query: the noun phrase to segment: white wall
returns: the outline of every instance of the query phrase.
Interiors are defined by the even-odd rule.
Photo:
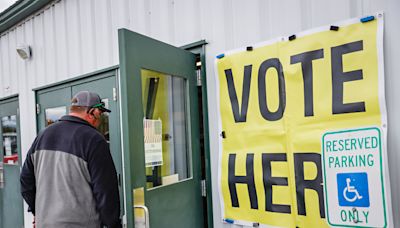
[[[385,15],[384,51],[385,65],[385,72],[386,100],[388,116],[388,149],[389,169],[391,184],[393,214],[394,220],[394,227],[400,227],[399,212],[400,214],[400,176],[398,171],[398,167],[400,163],[400,153],[398,153],[400,147],[400,143],[399,139],[400,135],[400,119],[398,118],[400,111],[400,107],[398,99],[400,96],[400,91],[398,87],[400,84],[400,79],[398,75],[400,71],[400,66],[399,62],[400,56],[400,31],[397,27],[400,20],[400,16],[399,12],[400,8],[400,1],[394,0],[386,0],[383,8]]]
[[[396,98],[400,96],[400,79],[397,74],[400,70],[400,64],[397,63],[400,58],[400,32],[398,27],[400,4],[399,0],[279,0],[204,0],[200,1],[192,0],[62,0],[54,3],[17,26],[0,35],[0,97],[18,93],[20,97],[22,149],[24,156],[36,134],[34,97],[33,88],[118,64],[118,52],[117,29],[123,27],[178,46],[204,39],[209,43],[206,48],[207,56],[208,98],[215,97],[214,59],[216,55],[225,51],[263,41],[282,35],[290,35],[300,31],[354,17],[359,17],[381,11],[385,11],[385,57],[386,91],[389,129],[388,140],[388,149],[392,192],[393,214],[398,216],[400,201],[400,177],[397,173],[396,165],[400,163],[400,155],[397,151],[400,147],[400,120],[396,117],[400,111],[400,106],[396,104]],[[218,156],[213,156],[211,160],[215,227],[231,227],[221,223],[220,201],[217,188]],[[211,152],[212,156],[218,154],[216,100],[208,100]],[[33,57],[26,62],[18,57],[15,50],[17,46],[24,43],[31,45]],[[30,216],[26,215],[25,227],[30,227]],[[400,227],[400,222],[395,220],[395,227]]]

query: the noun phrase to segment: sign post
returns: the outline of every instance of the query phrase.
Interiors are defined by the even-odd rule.
[[[381,129],[374,127],[370,128],[364,128],[325,133],[322,138],[322,154],[325,197],[327,217],[328,223],[332,226],[365,227],[386,227],[387,223],[384,178],[384,174],[382,165],[383,159]]]

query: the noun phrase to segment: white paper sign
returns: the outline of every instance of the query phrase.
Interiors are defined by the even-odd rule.
[[[12,142],[11,143],[11,138],[7,137],[6,138],[5,136],[4,141],[5,153],[6,156],[11,156],[12,154],[12,150],[11,146]]]
[[[163,164],[162,151],[162,121],[160,120],[156,120],[144,119],[143,123],[144,129],[145,154],[145,158],[146,166],[147,167],[161,166]]]

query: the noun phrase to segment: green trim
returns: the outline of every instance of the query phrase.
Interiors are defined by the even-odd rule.
[[[15,100],[15,101],[17,104],[17,144],[19,160],[18,163],[18,164],[21,168],[23,164],[22,165],[23,158],[22,158],[21,141],[21,132],[20,115],[19,100],[17,96]],[[21,221],[24,222],[24,221],[25,220]]]
[[[8,29],[17,24],[28,17],[48,4],[54,1],[55,0],[19,0],[2,12],[0,14],[0,34],[4,32]]]
[[[322,137],[321,151],[323,164],[323,170],[324,184],[323,182],[324,188],[324,192],[325,204],[326,204],[325,208],[326,212],[326,216],[328,224],[332,225],[330,221],[329,220],[329,207],[327,198],[326,177],[325,159],[325,152],[324,147],[325,143],[325,136],[329,133],[325,133]]]
[[[5,96],[7,97],[0,98],[0,103],[7,103],[11,101],[11,99],[16,100],[18,100],[18,96],[20,95],[16,94],[12,94],[14,95]]]
[[[36,88],[32,89],[33,92],[34,90],[35,96],[35,104],[39,103],[38,100],[40,95],[50,92],[73,86],[92,81],[94,81],[112,76],[117,77],[117,72],[116,70],[120,67],[117,65],[115,66],[96,71],[79,76],[69,79],[54,83]],[[37,134],[40,130],[39,123],[39,118],[40,117],[36,116],[36,120]],[[36,105],[35,107],[35,114],[36,112]],[[116,85],[117,87],[117,82]]]
[[[384,227],[387,227],[386,203],[385,193],[384,186],[384,182],[385,184],[383,177],[384,173],[383,172],[382,155],[382,141],[380,139],[380,163],[381,179],[381,183],[382,193],[383,203],[384,215],[385,219],[384,222]],[[375,128],[377,129],[379,134],[379,138],[381,139],[381,132],[379,128]]]
[[[131,171],[135,168],[131,164],[131,147],[129,135],[129,131],[130,125],[134,127],[139,127],[136,129],[141,129],[140,126],[136,126],[135,123],[130,123],[134,121],[129,119],[128,115],[130,111],[128,105],[131,100],[130,96],[134,91],[128,90],[128,78],[123,75],[129,75],[133,72],[128,68],[129,64],[124,56],[127,56],[129,47],[128,45],[129,41],[126,37],[126,34],[130,32],[126,29],[119,29],[118,32],[119,55],[120,63],[120,72],[119,85],[121,97],[120,98],[120,121],[125,124],[125,127],[122,127],[121,132],[122,132],[121,139],[121,148],[123,152],[123,156],[124,182],[124,190],[126,203],[125,210],[126,208],[125,215],[127,226],[130,228],[135,226],[134,222],[133,197],[135,186],[133,186],[132,176],[135,174]],[[140,105],[136,103],[137,107],[140,107]]]
[[[21,129],[20,114],[19,101],[19,97],[16,97],[17,107],[17,140],[18,154],[19,158],[18,165],[20,168],[23,166],[23,161],[21,145]],[[22,215],[24,215],[24,213],[23,204],[24,202],[21,197],[22,211]],[[23,220],[21,221],[23,226],[25,225],[25,219],[21,219]]]
[[[7,184],[7,178],[12,178],[8,181],[15,184],[7,185],[12,188],[11,191],[20,191],[19,180],[17,185],[14,181],[19,179],[20,171],[21,166],[23,165],[23,161],[21,147],[20,121],[19,102],[18,95],[13,95],[0,99],[0,106],[6,106],[1,108],[0,109],[0,117],[15,115],[16,117],[17,144],[18,164],[3,164],[4,177]],[[18,212],[14,214],[10,214],[11,221],[18,221],[18,224],[12,223],[11,225],[18,226],[22,225],[23,228],[25,220],[14,219],[24,215],[23,206],[23,198],[18,194],[12,196],[19,196],[13,202],[13,208],[11,212]],[[7,224],[4,224],[3,221],[5,221],[3,215],[6,210],[7,205],[10,201],[5,199],[3,194],[5,189],[0,189],[0,227],[10,224],[10,219]],[[3,161],[3,151],[0,154],[0,161]],[[3,146],[1,141],[0,143],[0,147]],[[0,129],[0,134],[2,133],[2,129]],[[10,189],[8,189],[8,193],[10,193]],[[6,188],[6,185],[3,187]]]
[[[18,166],[21,166],[22,160],[21,142],[20,129],[20,122],[19,103],[19,99],[18,95],[13,95],[0,99],[0,105],[4,105],[10,103],[16,103],[16,112],[15,114],[17,118],[16,123],[17,121],[17,144],[19,160],[18,161]],[[1,124],[0,122],[0,126],[1,128]],[[0,206],[1,208],[1,203]]]
[[[113,66],[99,70],[81,75],[79,76],[64,80],[54,83],[32,89],[32,91],[36,91],[48,89],[53,87],[62,86],[60,87],[69,86],[64,84],[70,83],[74,83],[76,81],[80,81],[87,78],[91,79],[91,77],[95,75],[99,75],[104,73],[115,72],[112,70],[115,70],[119,68],[119,65],[115,65]],[[105,77],[107,76],[109,75],[105,75]]]
[[[200,57],[202,65],[201,71],[202,79],[201,77],[202,83],[202,90],[203,100],[202,98],[203,106],[203,115],[204,137],[204,143],[205,143],[204,147],[205,151],[206,167],[206,181],[207,193],[206,191],[207,196],[208,228],[213,228],[213,212],[212,189],[212,180],[211,167],[210,144],[209,126],[208,107],[207,83],[206,68],[206,62],[205,43],[202,48],[202,53],[201,51]]]
[[[325,143],[325,136],[330,135],[332,135],[340,133],[352,132],[370,130],[377,130],[379,136],[380,148],[379,146],[380,166],[380,175],[381,179],[382,197],[383,202],[384,218],[384,226],[382,227],[387,227],[386,206],[386,201],[384,187],[383,171],[382,156],[382,147],[381,132],[379,128],[377,127],[366,127],[368,128],[364,128],[345,130],[332,132],[328,132],[324,134],[323,133],[321,146],[322,148],[322,160],[325,161],[325,151],[324,147]],[[329,219],[329,208],[328,201],[327,196],[328,198],[326,183],[326,173],[325,162],[323,162],[323,166],[324,174],[323,172],[324,180],[324,188],[326,208],[326,214],[327,220],[329,225],[337,227],[361,227],[359,226],[343,225],[333,224]]]
[[[22,158],[20,140],[21,140],[20,135],[19,108],[19,99],[18,95],[13,95],[0,99],[0,105],[11,105],[12,108],[8,107],[7,110],[3,110],[3,115],[5,111],[6,115],[16,115],[17,121],[16,119],[17,125],[17,144],[19,160],[18,161],[18,166],[21,166]],[[15,112],[14,113],[14,108],[15,108]],[[1,128],[1,124],[0,122],[0,126]]]
[[[205,41],[207,40],[202,40],[192,43],[179,47],[179,48],[191,51],[196,54],[201,54],[196,52],[193,52],[192,48],[193,49],[198,48],[202,48],[204,45],[209,44]]]
[[[208,110],[207,84],[206,69],[206,60],[205,45],[208,44],[204,39],[200,41],[180,47],[192,52],[200,55],[200,60],[202,65],[201,70],[202,96],[203,120],[204,142],[205,161],[206,177],[206,189],[207,211],[207,222],[208,228],[213,228],[213,213],[212,190],[212,183],[211,181],[212,177],[211,173],[210,150],[209,133]]]
[[[194,227],[203,227],[204,217],[200,185],[201,171],[200,163],[196,162],[200,158],[199,130],[199,119],[197,108],[197,98],[195,55],[186,51],[125,29],[119,29],[119,39],[121,99],[122,122],[124,122],[123,137],[125,164],[132,163],[125,166],[127,195],[127,217],[128,227],[134,227],[133,213],[128,212],[132,210],[133,196],[127,193],[140,186],[146,188],[143,136],[145,132],[136,129],[143,129],[143,121],[144,113],[143,109],[137,107],[143,107],[142,97],[141,69],[147,69],[172,75],[177,75],[186,79],[188,96],[186,100],[188,111],[186,121],[192,123],[188,128],[191,138],[188,142],[192,149],[191,161],[192,165],[193,179],[145,192],[145,202],[150,211],[150,227],[164,227],[163,220],[173,218],[177,219],[175,227],[180,227],[184,224]],[[192,206],[191,210],[187,210],[187,202]],[[174,210],[167,213],[162,211],[170,210],[172,206]],[[173,201],[177,197],[180,201]]]

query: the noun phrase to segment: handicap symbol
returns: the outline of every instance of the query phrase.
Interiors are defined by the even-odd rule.
[[[346,181],[347,185],[345,189],[344,187],[343,194],[344,197],[347,201],[352,202],[353,202],[357,200],[357,199],[361,199],[363,198],[359,193],[355,187],[350,185],[351,180],[350,178],[346,178]],[[348,197],[347,193],[354,193],[354,196],[351,198]]]
[[[337,178],[338,196],[339,206],[363,207],[369,207],[370,205],[369,197],[368,180],[368,174],[364,172],[358,173],[337,173]]]

